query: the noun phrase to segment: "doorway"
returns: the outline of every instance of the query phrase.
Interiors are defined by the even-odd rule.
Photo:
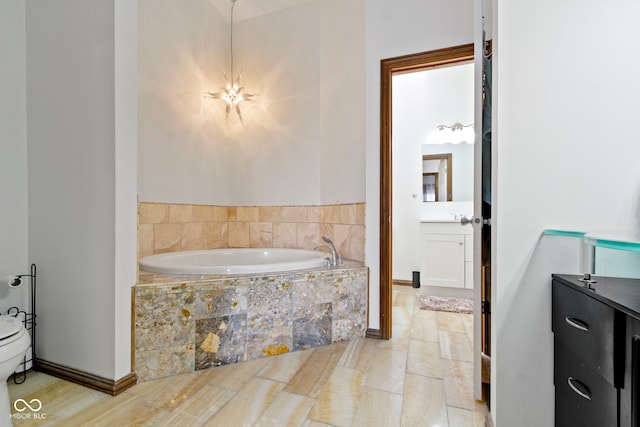
[[[387,59],[381,61],[381,119],[380,184],[380,338],[389,340],[392,336],[392,259],[392,208],[393,202],[392,189],[392,77],[396,73],[422,70],[472,61],[474,57],[474,44],[464,45]]]

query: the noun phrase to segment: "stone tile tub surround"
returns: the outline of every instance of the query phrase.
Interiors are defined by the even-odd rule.
[[[322,243],[321,236],[329,236],[343,257],[364,262],[364,203],[327,205],[321,206],[221,206],[140,202],[138,208],[138,257],[167,252],[234,247],[260,247],[312,249]]]
[[[358,262],[347,261],[342,267],[232,277],[216,276],[185,276],[177,277],[141,272],[139,284],[134,287],[135,331],[135,369],[140,381],[144,381],[272,355],[334,343],[365,335],[367,318],[368,269]]]

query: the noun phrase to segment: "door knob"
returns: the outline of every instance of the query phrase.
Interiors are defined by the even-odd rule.
[[[491,226],[491,219],[485,219],[478,217],[465,217],[463,216],[460,221],[460,224],[464,226],[465,225],[472,224],[470,225],[477,224],[481,224]]]

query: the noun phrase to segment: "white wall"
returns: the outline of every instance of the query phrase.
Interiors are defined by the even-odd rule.
[[[530,426],[553,425],[553,387],[550,274],[560,272],[577,272],[574,251],[561,246],[556,238],[538,238],[545,227],[570,227],[575,229],[640,228],[640,149],[634,128],[640,111],[640,81],[637,77],[640,64],[640,29],[637,25],[640,3],[629,0],[548,3],[520,0],[498,1],[493,4],[496,14],[494,32],[494,135],[497,183],[494,194],[497,198],[494,233],[495,248],[493,321],[492,398],[494,417],[498,426]]]
[[[452,138],[462,135],[462,131],[438,130],[437,126],[444,124],[450,126],[456,123],[467,125],[473,123],[474,105],[474,64],[467,64],[394,75],[392,101],[393,117],[392,168],[393,200],[393,251],[393,280],[412,280],[412,271],[418,271],[420,266],[420,221],[431,220],[453,220],[454,215],[473,213],[473,144],[451,144]],[[426,203],[422,202],[422,154],[452,153],[453,202]],[[446,141],[450,143],[437,143]]]
[[[363,2],[317,1],[234,23],[234,59],[236,72],[244,71],[242,80],[248,92],[258,93],[256,101],[241,105],[246,124],[242,126],[233,112],[225,125],[223,102],[218,100],[202,100],[205,91],[219,91],[224,82],[222,72],[229,68],[228,26],[207,0],[191,0],[179,3],[164,1],[140,1],[140,40],[139,61],[140,103],[139,196],[145,201],[242,205],[310,204],[364,201],[364,81],[364,31]]]
[[[26,71],[25,8],[23,0],[3,0],[0,4],[0,87],[0,217],[0,234],[2,241],[0,248],[0,280],[9,275],[24,274],[29,272],[29,265],[27,253],[27,174],[26,121]],[[0,284],[0,312],[5,313],[9,307],[17,306],[24,310],[30,309],[27,305],[27,287],[8,289],[3,280]]]
[[[366,234],[365,263],[370,267],[370,288],[369,327],[375,329],[379,328],[379,263],[380,186],[380,61],[383,59],[469,43],[473,43],[473,0],[458,0],[446,2],[415,0],[404,0],[400,2],[391,2],[383,0],[366,0],[366,74]]]
[[[131,60],[129,48],[122,49],[123,43],[135,46],[135,32],[126,16],[135,18],[135,7],[110,0],[83,1],[63,0],[54,3],[44,0],[27,1],[26,10],[27,46],[27,99],[29,235],[29,258],[38,265],[38,358],[113,379],[131,371],[126,359],[130,356],[129,332],[130,294],[127,290],[135,283],[135,193],[118,194],[125,187],[135,188],[135,159],[121,162],[136,149],[131,129],[135,129],[135,119],[126,115],[136,108],[127,90],[135,92],[131,77],[131,66],[121,62]]]

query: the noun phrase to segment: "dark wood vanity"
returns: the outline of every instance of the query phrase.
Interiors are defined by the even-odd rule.
[[[576,426],[621,427],[640,426],[640,415],[638,411],[640,400],[640,375],[638,371],[640,352],[640,279],[593,277],[594,282],[587,286],[580,280],[583,276],[565,275],[552,275],[552,327],[554,338],[555,425],[561,427]]]

